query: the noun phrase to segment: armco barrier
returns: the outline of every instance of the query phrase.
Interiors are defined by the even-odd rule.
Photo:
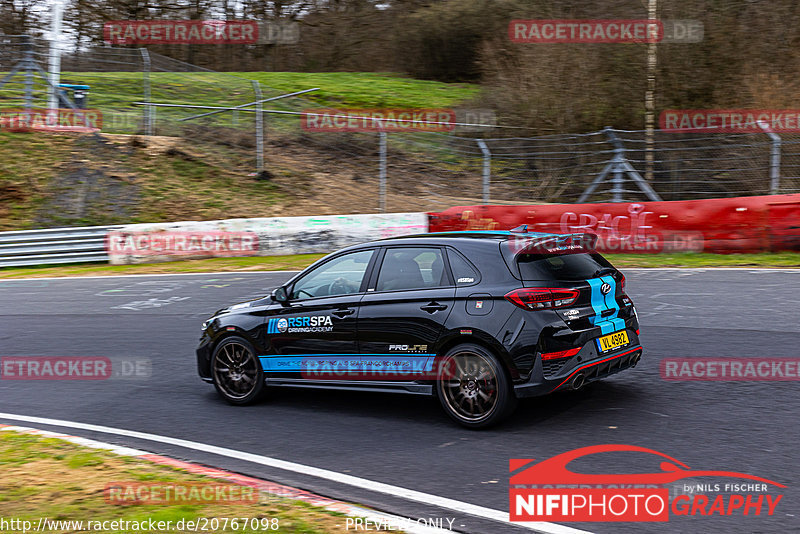
[[[396,213],[387,214],[333,215],[329,216],[234,219],[215,221],[191,221],[168,223],[152,223],[125,225],[108,233],[108,258],[112,264],[124,264],[226,256],[258,256],[331,252],[345,246],[380,238],[428,232],[428,213]]]
[[[0,267],[9,267],[48,264],[57,264],[83,262],[108,261],[105,245],[106,232],[116,227],[96,226],[94,227],[59,228],[39,230],[0,232]]]
[[[800,194],[744,197],[706,200],[558,205],[479,206],[455,207],[439,213],[430,213],[430,231],[510,229],[526,223],[529,230],[559,233],[590,232],[599,235],[597,247],[600,251],[625,253],[692,252],[752,252],[789,250],[800,251]]]

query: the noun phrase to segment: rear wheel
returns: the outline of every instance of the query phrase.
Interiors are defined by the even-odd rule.
[[[511,414],[516,406],[516,398],[512,391],[510,383],[497,358],[486,349],[476,344],[461,344],[452,349],[441,359],[436,385],[437,395],[443,408],[449,416],[461,425],[471,428],[483,428],[496,424]]]
[[[264,388],[264,377],[262,367],[253,347],[247,340],[237,336],[233,336],[225,339],[218,344],[213,353],[211,364],[211,371],[213,382],[219,394],[229,403],[237,405],[244,405],[256,401],[262,393]]]

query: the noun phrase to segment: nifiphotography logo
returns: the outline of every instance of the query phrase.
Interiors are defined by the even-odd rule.
[[[514,522],[534,521],[591,522],[667,522],[671,516],[773,516],[784,494],[768,493],[787,486],[762,477],[731,471],[697,470],[661,452],[638,446],[619,444],[608,444],[579,448],[540,462],[529,459],[510,459],[510,520]],[[567,467],[572,461],[608,452],[643,453],[656,456],[660,461],[660,471],[649,473],[603,474],[585,474],[572,471]],[[682,492],[671,498],[669,484],[682,480],[699,477],[728,479],[720,483],[683,484]]]

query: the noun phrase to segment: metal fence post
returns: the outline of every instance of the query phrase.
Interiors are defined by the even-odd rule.
[[[150,105],[151,99],[151,92],[150,77],[151,63],[149,53],[146,48],[141,48],[140,53],[142,57],[143,67],[143,81],[144,97],[146,104],[143,109],[144,113],[143,117],[146,136],[152,136],[154,128],[154,114],[155,108]]]
[[[483,177],[482,181],[483,191],[483,204],[488,204],[490,199],[490,189],[491,167],[491,153],[488,148],[488,147],[483,139],[476,139],[477,143],[481,150],[483,155]]]
[[[48,108],[51,110],[60,108],[58,94],[58,90],[60,83],[60,75],[61,53],[60,47],[61,35],[61,28],[63,16],[64,4],[64,0],[54,0],[53,5],[51,23],[51,27],[49,61],[50,87],[48,87]]]
[[[386,191],[387,169],[387,136],[386,132],[382,131],[379,134],[379,195],[380,211],[384,214],[386,211]]]
[[[33,88],[34,82],[33,77],[33,73],[35,61],[33,58],[34,50],[34,44],[31,36],[25,35],[23,39],[25,44],[24,61],[26,65],[24,86],[25,96],[25,108],[29,113],[33,106]]]
[[[260,173],[264,170],[264,148],[263,125],[262,96],[259,82],[256,80],[251,80],[255,94],[256,106],[256,139],[257,161],[257,172]]]
[[[637,184],[640,190],[652,201],[662,201],[661,197],[657,194],[649,184],[636,170],[625,157],[625,147],[613,128],[606,126],[603,131],[614,148],[612,158],[603,169],[581,195],[578,200],[579,204],[585,202],[596,189],[611,175],[613,198],[612,202],[623,202],[622,193],[625,192],[622,187],[625,180],[624,175]]]
[[[766,121],[760,120],[758,123],[759,127],[769,136],[772,142],[770,161],[770,194],[778,194],[780,186],[780,170],[781,148],[782,141],[779,135],[774,132]]]
[[[623,178],[621,165],[618,164],[614,166],[613,173],[613,187],[611,191],[613,195],[613,202],[617,203],[622,201],[622,190]],[[614,147],[614,161],[618,163],[624,161],[625,147],[610,127],[606,127],[605,130]]]

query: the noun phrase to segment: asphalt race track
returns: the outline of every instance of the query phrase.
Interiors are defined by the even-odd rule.
[[[626,270],[628,290],[639,310],[645,354],[638,367],[585,389],[522,402],[513,420],[491,431],[469,431],[451,424],[433,399],[399,395],[278,389],[257,405],[237,409],[220,400],[211,386],[200,381],[196,374],[194,352],[202,321],[220,307],[266,294],[290,275],[286,273],[260,273],[0,281],[0,356],[90,356],[150,360],[151,376],[97,381],[0,381],[0,412],[97,424],[201,442],[316,467],[508,512],[508,459],[516,458],[545,459],[579,447],[608,443],[639,445],[668,454],[695,469],[736,471],[772,479],[788,486],[774,516],[672,517],[669,523],[585,523],[568,525],[593,532],[797,532],[800,491],[798,396],[799,382],[671,382],[660,379],[659,362],[664,357],[765,356],[797,358],[800,341],[800,270]],[[467,532],[524,532],[523,527],[503,524],[327,480],[194,450],[109,434],[29,424],[202,462],[301,487],[326,495],[363,503],[407,517],[456,517],[455,529]],[[651,456],[637,455],[613,459],[598,472],[650,472],[659,470]],[[3,418],[2,423],[27,424]]]

